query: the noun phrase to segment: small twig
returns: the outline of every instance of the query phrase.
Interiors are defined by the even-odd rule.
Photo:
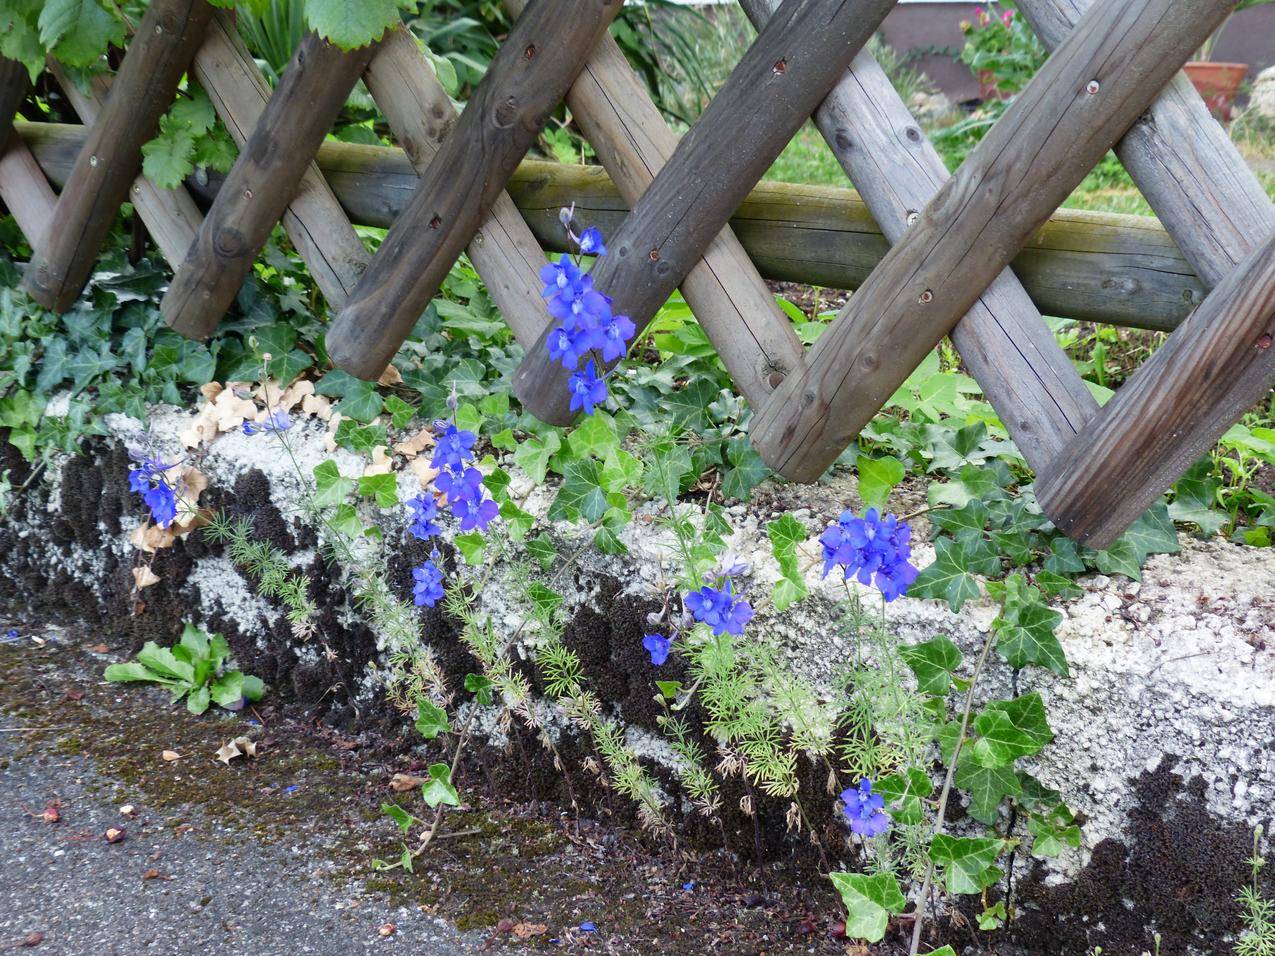
[[[0,728],[0,733],[38,732],[65,729],[72,726],[68,724],[66,725],[56,725],[40,727],[16,727]]]

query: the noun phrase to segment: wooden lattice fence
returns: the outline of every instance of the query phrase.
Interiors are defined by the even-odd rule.
[[[459,118],[414,39],[399,27],[371,46],[348,53],[307,35],[272,93],[237,33],[232,15],[201,0],[152,0],[116,76],[85,95],[61,83],[87,130],[20,124],[20,137],[9,132],[28,80],[18,65],[0,62],[0,126],[9,136],[0,160],[0,195],[36,250],[24,283],[41,304],[64,311],[78,298],[120,203],[130,200],[176,273],[161,306],[169,326],[193,338],[211,335],[280,220],[334,312],[326,347],[337,366],[374,380],[393,357],[461,252],[466,250],[526,354],[513,386],[524,406],[546,422],[568,423],[566,372],[548,356],[550,321],[537,281],[555,205],[594,200],[613,229],[593,278],[641,330],[678,286],[740,390],[755,409],[752,439],[763,459],[790,479],[815,480],[853,439],[943,336],[950,337],[1034,471],[1041,507],[1067,535],[1096,547],[1107,546],[1275,382],[1275,207],[1179,68],[1235,6],[1228,0],[1019,0],[1019,7],[1053,55],[952,177],[865,45],[894,0],[739,0],[760,34],[699,121],[679,140],[607,31],[623,0],[503,0],[516,24]],[[1049,217],[1112,146],[1173,240],[1143,234],[1147,260],[1179,258],[1178,279],[1160,303],[1154,279],[1099,317],[1176,331],[1101,410],[1038,311],[1094,317],[1089,297],[1122,300],[1120,286],[1082,262],[1032,258],[1068,221]],[[868,274],[840,283],[857,251],[793,277],[860,287],[816,346],[804,350],[757,269],[793,255],[773,226],[755,229],[747,217],[764,173],[803,123],[812,116],[891,247]],[[188,69],[199,79],[241,151],[232,170],[210,186],[160,190],[138,176],[141,154]],[[594,173],[520,165],[550,112],[565,99],[619,195],[600,190]],[[410,171],[379,150],[323,143],[358,78],[363,78],[410,162]],[[814,189],[790,205],[791,231],[827,216],[828,243],[840,249],[839,225],[864,211]],[[350,221],[354,209],[363,221],[391,226],[376,255],[368,256]]]

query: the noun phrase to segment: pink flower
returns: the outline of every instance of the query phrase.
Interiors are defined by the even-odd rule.
[[[1014,14],[1014,10],[1007,10],[1002,13],[1001,18],[1002,22],[1008,29],[1012,24]]]

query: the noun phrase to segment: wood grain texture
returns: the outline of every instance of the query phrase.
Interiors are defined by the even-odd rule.
[[[715,347],[739,391],[753,404],[760,404],[783,378],[803,363],[803,353],[790,319],[784,314],[729,225],[710,242],[701,260],[692,267],[680,285],[684,298]],[[607,34],[600,40],[566,98],[573,116],[627,203],[636,204],[677,148],[679,137],[668,126],[642,80],[631,67],[616,41]],[[526,4],[524,0],[504,0],[505,9],[516,16]]]
[[[1081,320],[1161,331],[1174,330],[1204,298],[1203,285],[1155,218],[1062,209],[1032,235],[1012,266],[1042,313]],[[857,193],[844,188],[761,182],[735,211],[730,225],[765,278],[843,289],[858,289],[888,250],[889,244]],[[619,229],[630,209],[601,167],[524,161],[506,188],[543,248],[567,251],[558,213],[564,204],[577,203],[577,217],[611,235]],[[321,146],[317,162],[349,218],[362,225],[387,229],[406,206],[419,181],[403,150],[329,141]],[[55,124],[18,123],[19,135],[53,185],[64,183],[86,134],[83,127]],[[214,173],[204,182],[188,179],[186,189],[205,207],[212,203],[224,178]]]
[[[141,147],[157,133],[159,119],[172,103],[179,82],[201,40],[214,8],[204,0],[154,0],[146,11],[135,38],[122,63],[111,93],[59,198],[54,219],[25,273],[24,284],[31,296],[46,307],[63,312],[73,305],[92,271],[99,252],[141,164]]]
[[[419,176],[423,175],[458,118],[454,106],[433,72],[415,38],[402,26],[387,32],[363,79]],[[549,318],[540,296],[542,289],[538,274],[545,262],[544,253],[509,197],[502,190],[466,250],[494,302],[522,345],[529,346],[539,337]]]
[[[194,339],[208,337],[232,304],[273,228],[287,208],[302,177],[376,47],[370,46],[345,52],[310,32],[297,48],[264,112],[227,177],[161,304],[166,323],[175,330]]]
[[[43,241],[56,207],[57,197],[46,176],[19,130],[0,154],[0,199],[8,209],[32,248],[38,248]]]
[[[1243,258],[1275,229],[1275,206],[1221,124],[1213,118],[1189,79],[1179,72],[1116,146],[1116,154],[1196,271],[1210,289],[1228,275]],[[1018,6],[1047,47],[1052,49],[1064,40],[1093,0],[1025,0]]]
[[[1234,6],[1230,0],[1203,0],[1185,5],[1172,0],[1130,0],[1097,5],[1090,11],[899,241],[856,295],[849,309],[813,347],[805,375],[790,377],[754,419],[751,436],[759,453],[775,470],[794,480],[815,481],[1012,259],[1025,242],[1137,118],[1173,74]]]
[[[30,86],[29,72],[22,63],[0,56],[0,152],[4,149],[12,132],[14,118]]]
[[[785,0],[695,125],[690,130],[609,243],[610,253],[593,271],[596,286],[614,298],[614,311],[630,316],[639,333],[703,255],[738,206],[827,93],[893,5],[893,0]],[[528,353],[515,375],[513,389],[527,410],[542,420],[560,425],[572,420],[567,383],[571,373],[549,358],[545,335]]]
[[[138,175],[129,189],[128,197],[165,259],[175,268],[179,265],[194,239],[203,217],[187,190],[182,186],[172,189],[158,187],[144,176]],[[68,100],[86,126],[92,126],[97,120],[108,97],[111,83],[107,76],[100,74],[91,77],[87,94],[68,77],[60,64],[50,58],[48,68],[58,82]]]
[[[317,166],[311,161],[301,173],[280,222],[329,306],[337,309],[355,287],[370,257]],[[257,126],[271,96],[271,88],[240,37],[231,11],[219,10],[207,29],[205,42],[195,56],[193,70],[234,141],[242,149]]]
[[[374,380],[381,374],[439,288],[455,260],[474,237],[506,183],[579,72],[590,50],[618,13],[623,0],[575,0],[567,18],[560,3],[536,0],[516,23],[458,121],[426,171],[410,203],[388,233],[354,293],[333,322],[326,341],[333,363],[358,377]]]
[[[1017,278],[1008,270],[1002,272],[949,333],[963,360],[1032,468],[1041,468],[1095,413],[1099,406]],[[944,163],[870,51],[861,50],[815,114],[815,123],[892,244],[899,241],[913,220],[950,177]],[[740,0],[742,8],[759,28],[779,5],[779,0]]]
[[[1071,442],[1060,456],[1058,468],[1036,480],[1035,491],[1041,506],[1067,536],[1096,548],[1106,548],[1222,436],[1244,412],[1269,396],[1275,377],[1275,233],[1238,265],[1176,333],[1124,384],[1091,425]]]

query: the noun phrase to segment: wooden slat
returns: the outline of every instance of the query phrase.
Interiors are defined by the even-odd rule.
[[[457,118],[456,110],[415,39],[405,27],[398,27],[388,32],[365,74],[364,81],[419,176],[423,176]],[[538,274],[545,262],[544,253],[507,193],[501,191],[466,251],[495,303],[524,348],[537,340],[549,318],[540,296],[542,289]]]
[[[1098,404],[1015,275],[1006,269],[949,333],[967,368],[975,378],[1031,467],[1040,469],[1097,412]],[[892,243],[899,241],[913,219],[950,177],[945,165],[870,51],[861,50],[846,73],[815,113],[816,125]],[[739,0],[752,22],[760,27],[778,6],[780,0]]]
[[[374,51],[374,45],[346,52],[310,32],[297,47],[275,91],[229,174],[161,304],[166,322],[181,334],[200,339],[210,335],[231,305],[273,228],[287,208],[305,172]]]
[[[1096,5],[1084,18],[859,290],[849,309],[813,347],[805,375],[788,379],[753,421],[752,439],[763,459],[788,478],[815,481],[1010,261],[1036,228],[1063,201],[1233,7],[1231,0],[1203,0],[1185,5],[1173,0],[1129,0]]]
[[[13,121],[30,85],[29,73],[22,63],[0,56],[0,152],[7,144],[13,128]]]
[[[703,329],[713,341],[737,388],[751,403],[760,404],[786,376],[803,362],[802,348],[789,318],[783,313],[729,225],[710,242],[703,259],[691,269],[681,284],[682,294]],[[678,136],[668,127],[641,78],[633,70],[615,40],[608,35],[601,39],[567,97],[567,105],[627,203],[636,204],[677,148]],[[516,16],[526,4],[526,0],[504,0],[505,9]]]
[[[581,69],[586,56],[620,10],[623,0],[595,0],[573,5],[568,17],[560,4],[537,2],[520,18],[494,58],[484,78],[426,172],[411,202],[390,230],[357,288],[333,323],[325,342],[334,364],[357,376],[373,380],[382,373],[440,286],[454,262],[475,235],[514,170]]]
[[[630,317],[640,332],[703,255],[738,206],[832,86],[893,5],[893,0],[850,0],[832,5],[820,0],[785,0],[694,127],[689,132],[609,244],[610,253],[593,271],[596,286],[615,298],[614,309]],[[575,417],[569,409],[568,372],[549,357],[546,334],[529,352],[515,375],[513,389],[528,411],[545,421],[562,425]]]
[[[311,161],[302,173],[280,222],[325,299],[334,310],[344,303],[371,258],[315,163]],[[194,58],[193,73],[211,98],[217,113],[241,150],[257,126],[271,96],[271,88],[238,33],[232,12],[219,10],[208,27],[206,40]]]
[[[102,245],[140,167],[142,145],[155,135],[161,115],[171,106],[178,84],[202,38],[213,9],[205,0],[153,0],[144,15],[138,33],[124,59],[110,96],[58,201],[54,219],[25,273],[24,284],[34,299],[49,308],[66,312],[74,303],[91,273]]]
[[[1214,119],[1189,79],[1179,72],[1116,146],[1116,154],[1207,287],[1216,285],[1275,228],[1275,206],[1221,124]],[[1047,47],[1054,48],[1062,42],[1093,0],[1024,0],[1018,6]]]
[[[19,135],[13,135],[15,117],[29,87],[29,73],[21,63],[0,57],[0,197],[33,249],[40,246],[51,221],[57,198],[26,144]]]
[[[158,187],[144,176],[138,175],[133,181],[128,196],[165,259],[175,268],[181,261],[194,239],[203,217],[184,186],[170,189]],[[86,93],[67,76],[60,64],[50,59],[48,66],[69,101],[86,126],[92,126],[97,120],[108,97],[110,82],[105,75],[94,75],[89,82],[90,91]]]
[[[1012,265],[1042,313],[1157,331],[1173,331],[1204,298],[1203,285],[1155,218],[1060,209],[1029,241]],[[889,245],[858,194],[844,188],[761,182],[743,202],[730,219],[732,228],[766,279],[856,290],[888,251]],[[508,185],[509,194],[542,246],[558,252],[567,248],[557,212],[574,201],[582,218],[612,235],[620,228],[630,208],[600,167],[524,161]],[[419,179],[401,149],[326,141],[316,160],[348,216],[361,225],[388,229],[410,199]],[[69,173],[86,132],[81,126],[19,123],[19,133],[52,183],[59,186]],[[204,205],[212,202],[224,177],[213,173],[202,183],[190,178],[185,187]]]
[[[1072,441],[1060,456],[1060,467],[1036,480],[1037,499],[1061,530],[1071,537],[1098,549],[1107,547],[1220,438],[1244,412],[1270,395],[1275,375],[1275,233],[1221,282],[1183,326],[1124,384],[1091,425]]]

